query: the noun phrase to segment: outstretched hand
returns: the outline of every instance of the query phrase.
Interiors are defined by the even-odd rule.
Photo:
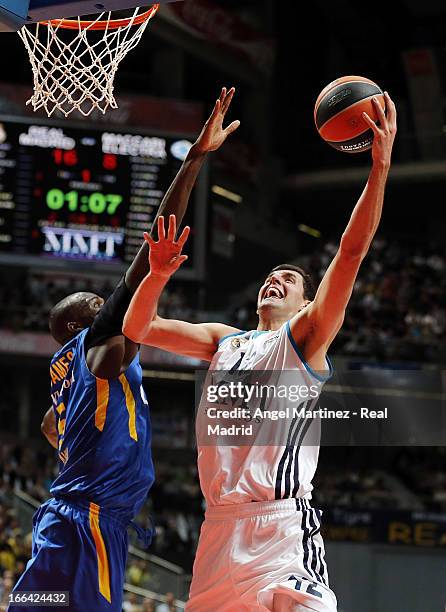
[[[159,216],[157,220],[158,224],[158,241],[155,241],[148,232],[144,232],[144,239],[148,244],[150,249],[149,254],[150,274],[169,278],[189,257],[181,254],[183,246],[186,242],[190,232],[190,227],[186,226],[177,240],[175,240],[177,230],[176,227],[176,219],[175,215],[170,215],[169,220],[169,224],[166,237],[164,221],[164,216]]]
[[[194,151],[199,154],[207,153],[218,149],[230,134],[236,130],[240,126],[240,121],[236,120],[231,123],[225,128],[223,128],[223,122],[226,114],[230,106],[235,90],[234,86],[229,91],[223,86],[220,96],[216,101],[214,108],[209,118],[205,124],[193,147]]]
[[[363,119],[373,131],[374,137],[372,148],[372,157],[374,162],[390,165],[392,149],[397,129],[396,116],[397,118],[396,108],[388,93],[384,92],[387,114],[387,116],[376,98],[372,98],[379,121],[379,126],[374,122],[367,113],[363,112]]]

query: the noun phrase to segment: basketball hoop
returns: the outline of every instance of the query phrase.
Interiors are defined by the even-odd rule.
[[[112,12],[100,13],[95,20],[69,19],[53,19],[22,27],[19,34],[28,52],[33,73],[34,93],[27,102],[36,110],[43,108],[50,117],[57,108],[66,116],[76,110],[87,117],[95,108],[104,114],[108,108],[118,108],[113,94],[114,90],[114,78],[120,62],[138,43],[150,20],[157,12],[159,3],[146,10],[137,7],[130,18],[112,19]]]

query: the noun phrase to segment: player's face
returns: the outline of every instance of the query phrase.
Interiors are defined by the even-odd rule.
[[[302,306],[305,302],[304,297],[303,277],[297,272],[292,270],[280,270],[270,273],[259,291],[257,304],[259,314],[262,310],[269,309],[274,309],[275,311],[288,312],[290,317],[294,315]]]

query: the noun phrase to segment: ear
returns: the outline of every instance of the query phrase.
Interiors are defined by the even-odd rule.
[[[69,322],[68,324],[67,322],[67,327],[71,334],[76,334],[80,332],[80,331],[85,328],[78,323],[76,322]]]

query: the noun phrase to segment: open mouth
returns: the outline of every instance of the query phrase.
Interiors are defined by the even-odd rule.
[[[265,291],[263,297],[264,299],[267,298],[283,299],[284,295],[282,291],[276,286],[269,286]]]

